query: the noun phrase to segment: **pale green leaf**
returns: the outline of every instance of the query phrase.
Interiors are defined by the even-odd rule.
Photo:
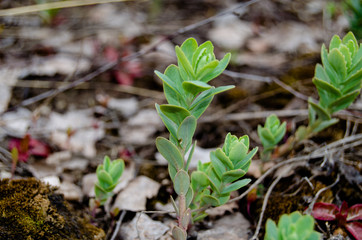
[[[236,170],[232,170],[225,172],[222,176],[222,181],[226,183],[231,183],[238,179],[242,177],[246,174],[246,172],[240,169],[234,169]]]
[[[229,193],[233,191],[235,191],[245,186],[249,183],[250,183],[251,179],[244,179],[237,181],[224,188],[221,193],[222,194]]]
[[[156,102],[155,107],[157,112],[163,122],[170,133],[173,137],[175,139],[177,139],[177,132],[178,126],[175,122],[170,119],[161,111],[160,107]]]
[[[161,155],[176,169],[178,170],[183,168],[184,161],[182,156],[180,152],[176,146],[168,140],[165,138],[161,137],[157,137],[156,142],[156,146]]]
[[[177,135],[178,139],[181,143],[182,148],[186,150],[186,152],[191,145],[192,141],[192,139],[196,129],[197,121],[195,117],[193,116],[187,116],[182,122],[177,131]]]
[[[328,56],[328,60],[330,64],[333,68],[335,72],[336,72],[338,77],[338,82],[336,83],[340,84],[345,78],[347,74],[347,71],[346,62],[341,52],[337,49],[331,49]]]
[[[218,66],[211,72],[204,76],[200,79],[199,80],[207,83],[208,82],[213,79],[220,75],[225,69],[230,61],[231,55],[229,52],[228,55],[227,53],[221,61],[220,59]]]
[[[192,60],[194,52],[197,50],[198,46],[197,41],[193,38],[188,38],[188,39],[184,41],[180,48],[184,53],[189,62],[192,63]]]
[[[174,180],[174,186],[175,192],[179,195],[186,195],[187,192],[190,186],[190,178],[186,171],[185,171],[182,169],[180,169],[176,174]]]
[[[191,114],[189,111],[182,107],[174,105],[166,104],[160,106],[160,109],[165,116],[171,120],[179,127],[186,117],[190,116]],[[177,137],[177,134],[176,135]]]
[[[222,150],[222,149],[219,148],[214,151],[216,157],[221,161],[225,168],[228,168],[226,169],[230,170],[234,169],[234,165],[233,164],[229,158]]]
[[[195,96],[196,95],[201,92],[209,89],[213,87],[208,84],[200,81],[189,80],[191,81],[186,81],[182,83],[182,86],[185,91],[190,93]]]

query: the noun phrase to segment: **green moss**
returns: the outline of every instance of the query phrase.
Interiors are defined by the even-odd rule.
[[[103,230],[97,228],[90,224],[85,222],[77,216],[72,214],[70,206],[66,203],[61,195],[54,192],[55,188],[49,186],[34,178],[29,179],[13,180],[4,179],[0,181],[0,239],[27,239],[31,240],[44,239],[54,240],[67,239],[71,240],[76,239],[88,240],[93,239],[104,239],[105,237]]]

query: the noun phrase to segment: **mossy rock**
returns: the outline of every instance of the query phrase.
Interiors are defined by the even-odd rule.
[[[79,217],[71,211],[69,204],[65,202],[62,195],[55,193],[56,189],[34,178],[13,180],[6,179],[0,180],[0,239],[17,239],[36,240],[40,239],[57,240],[96,240],[105,239],[105,232],[101,229],[97,228]]]

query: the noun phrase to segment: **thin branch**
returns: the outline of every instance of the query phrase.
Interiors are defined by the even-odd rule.
[[[305,95],[299,92],[298,92],[288,85],[284,83],[278,79],[274,77],[271,78],[273,82],[274,82],[284,89],[291,93],[298,98],[302,99],[303,100],[308,101],[308,96]]]
[[[306,109],[288,109],[286,110],[276,110],[268,111],[248,112],[229,114],[224,117],[225,120],[236,121],[247,120],[258,119],[267,118],[269,115],[274,114],[278,116],[279,117],[284,117],[303,116],[307,116],[308,114],[308,110]]]
[[[43,11],[45,11],[55,9],[61,9],[65,8],[78,7],[92,5],[108,3],[117,2],[135,1],[133,0],[86,0],[88,1],[80,0],[71,0],[69,1],[50,2],[48,3],[38,4],[26,6],[7,9],[0,10],[0,17],[8,16],[21,15]]]
[[[330,185],[323,188],[319,190],[311,202],[308,208],[309,209],[306,209],[304,213],[307,214],[311,214],[312,211],[314,207],[314,205],[318,198],[321,193],[333,187],[338,183],[340,179],[340,175],[338,174],[336,179],[335,182]]]
[[[124,217],[126,213],[126,210],[123,210],[116,224],[116,226],[113,233],[111,239],[109,240],[115,240],[119,231],[119,229],[123,220]]]
[[[280,180],[284,175],[286,172],[287,171],[283,171],[273,182],[269,187],[267,192],[264,198],[264,199],[263,203],[262,208],[259,219],[255,232],[252,238],[250,239],[255,240],[259,239],[258,238],[257,235],[258,235],[260,230],[263,218],[264,213],[271,193],[275,186]]]
[[[241,73],[228,70],[224,70],[223,74],[230,77],[237,78],[252,80],[262,82],[271,83],[272,81],[273,80],[269,77],[260,76],[252,74]]]

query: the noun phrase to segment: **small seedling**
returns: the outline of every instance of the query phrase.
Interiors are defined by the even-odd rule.
[[[125,167],[123,159],[118,159],[111,161],[109,157],[105,155],[104,159],[103,164],[98,165],[96,172],[97,177],[97,181],[95,185],[95,193],[96,197],[97,205],[104,205],[109,198],[113,196],[113,191],[119,182],[120,177],[121,177]]]
[[[278,225],[272,220],[268,218],[266,225],[266,231],[265,235],[264,240],[319,240],[321,236],[318,232],[314,231],[314,220],[312,216],[308,215],[302,215],[297,211],[290,214],[283,214],[279,220]]]
[[[205,211],[207,207],[225,204],[229,199],[231,192],[245,186],[250,180],[240,180],[248,170],[251,159],[258,149],[254,149],[249,152],[249,139],[247,135],[239,138],[230,134],[227,135],[223,146],[210,154],[211,161],[203,164],[199,162],[197,171],[192,173],[191,178],[189,172],[189,166],[196,144],[193,139],[197,124],[197,120],[207,108],[215,95],[235,87],[231,86],[214,87],[207,83],[222,73],[230,61],[230,54],[226,54],[222,60],[217,60],[214,55],[212,42],[208,41],[199,46],[194,38],[189,38],[182,45],[175,48],[178,65],[170,65],[163,74],[155,70],[155,74],[163,81],[164,91],[168,104],[156,105],[156,110],[170,133],[169,139],[158,137],[156,141],[156,147],[161,154],[168,162],[168,169],[175,191],[179,197],[175,200],[171,197],[172,203],[178,218],[177,224],[172,231],[173,237],[177,240],[185,240],[187,236],[187,230],[190,223],[201,219],[206,216]]]
[[[362,240],[362,223],[358,222],[358,221],[362,220],[362,204],[356,204],[348,208],[347,202],[343,201],[341,207],[336,206],[335,204],[319,202],[314,205],[311,215],[317,220],[330,221],[336,221],[338,226],[344,228],[355,237],[356,240]]]
[[[258,130],[257,128],[258,135],[261,141],[263,146],[263,150],[261,154],[261,158],[264,162],[270,159],[270,155],[277,145],[283,138],[286,132],[286,121],[281,124],[279,119],[275,114],[271,114],[273,115],[268,116],[266,120],[265,126],[258,125]]]

